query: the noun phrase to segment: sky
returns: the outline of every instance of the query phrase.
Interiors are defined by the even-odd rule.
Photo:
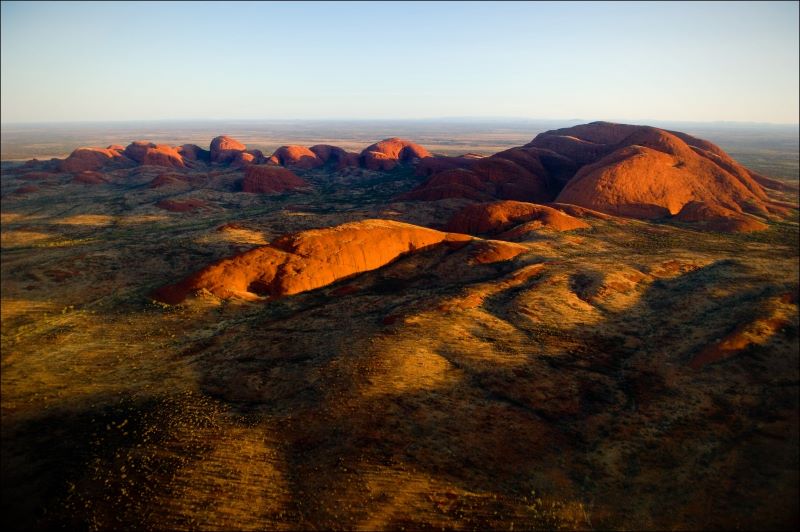
[[[404,119],[450,117],[705,121],[798,122],[799,77],[798,2],[608,2],[340,2],[2,2],[0,111],[2,123],[201,119]]]

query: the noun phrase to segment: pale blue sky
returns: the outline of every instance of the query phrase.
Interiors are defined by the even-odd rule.
[[[455,116],[646,120],[798,122],[798,2],[532,3],[513,2],[307,3],[194,3],[2,2],[2,122],[274,118],[423,118]]]

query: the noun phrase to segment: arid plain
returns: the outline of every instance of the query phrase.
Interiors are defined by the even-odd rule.
[[[331,131],[227,131],[184,127],[178,131],[97,131],[33,142],[20,130],[4,140],[2,178],[2,396],[3,528],[304,529],[791,529],[798,523],[798,169],[796,132],[711,127],[690,133],[599,123],[559,129],[573,124],[461,126],[341,126]],[[102,146],[95,150],[70,152],[81,144]]]

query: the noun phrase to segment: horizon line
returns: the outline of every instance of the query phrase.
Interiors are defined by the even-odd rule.
[[[13,121],[6,122],[0,121],[0,127],[14,126],[114,124],[175,123],[184,122],[207,123],[218,122],[373,122],[412,122],[455,121],[530,122],[537,121],[590,123],[599,121],[606,122],[644,125],[648,122],[660,122],[669,123],[771,126],[791,126],[800,127],[800,122],[777,122],[730,120],[693,120],[677,119],[637,118],[632,119],[606,118],[591,119],[583,118],[556,118],[538,117],[500,116],[485,116],[456,115],[439,117],[385,117],[369,118],[347,117],[286,118],[276,117],[221,118],[217,117],[205,118],[157,118],[135,119],[71,120],[36,121]]]

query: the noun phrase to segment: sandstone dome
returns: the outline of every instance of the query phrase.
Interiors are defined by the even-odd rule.
[[[470,234],[493,234],[502,232],[522,223],[533,222],[536,227],[558,231],[564,231],[590,227],[587,223],[554,208],[542,205],[507,200],[496,202],[468,205],[455,214],[445,228],[449,231]]]
[[[251,165],[246,168],[244,178],[242,182],[242,191],[244,192],[268,194],[279,193],[298,188],[310,186],[307,182],[296,175],[288,169],[267,165]]]
[[[237,152],[241,152],[246,150],[246,146],[237,140],[227,136],[223,135],[213,138],[210,144],[210,162],[223,163],[229,162],[235,158]]]
[[[393,138],[385,139],[369,146],[362,151],[360,155],[360,162],[366,168],[372,170],[391,170],[396,167],[399,163],[408,162],[429,157],[432,155],[423,147],[408,140],[395,137]]]

